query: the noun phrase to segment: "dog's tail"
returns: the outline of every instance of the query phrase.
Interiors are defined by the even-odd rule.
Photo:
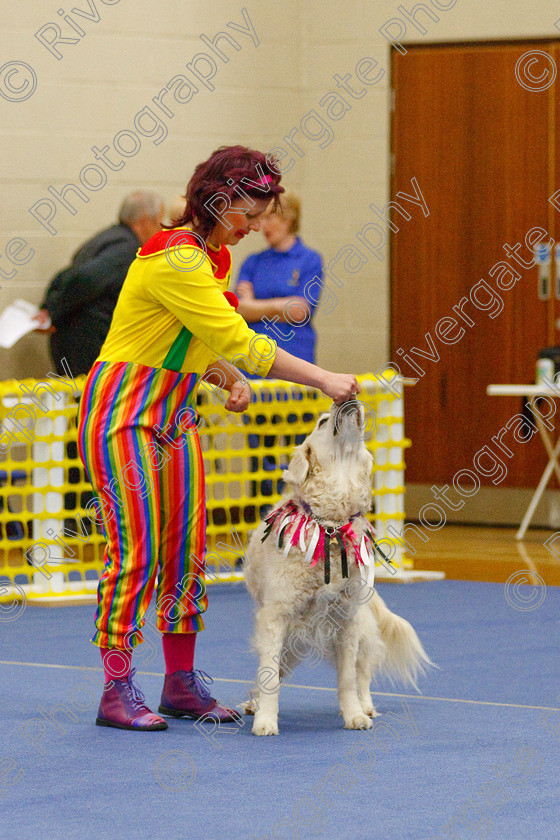
[[[382,672],[393,682],[397,681],[404,684],[410,684],[418,691],[417,681],[419,676],[424,676],[428,667],[437,667],[430,659],[426,653],[412,625],[406,620],[390,611],[380,596],[375,592],[369,602],[370,607],[377,622],[383,641],[386,646],[386,656],[381,667]]]

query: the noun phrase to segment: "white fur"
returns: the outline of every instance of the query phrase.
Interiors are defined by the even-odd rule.
[[[338,674],[338,696],[345,727],[351,729],[368,729],[377,715],[370,693],[371,678],[376,671],[415,687],[417,678],[431,663],[410,623],[391,612],[375,591],[365,589],[352,550],[348,551],[348,581],[341,577],[340,552],[336,543],[331,543],[331,583],[325,586],[323,562],[310,567],[299,548],[292,547],[286,557],[276,547],[276,530],[262,543],[264,526],[262,522],[250,537],[245,568],[246,585],[257,605],[253,643],[260,660],[255,689],[244,710],[255,714],[253,733],[259,735],[278,734],[279,684],[298,663],[313,655],[324,656],[336,666]],[[287,487],[280,505],[291,499],[305,501],[320,520],[335,525],[345,522],[358,511],[368,512],[371,502],[371,473],[373,460],[363,441],[363,410],[358,402],[331,407],[330,413],[321,415],[312,433],[296,450],[283,477]],[[361,517],[353,521],[354,530],[361,540],[367,521]]]

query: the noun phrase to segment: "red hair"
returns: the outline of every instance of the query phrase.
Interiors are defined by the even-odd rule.
[[[275,167],[276,161],[274,157],[241,145],[219,147],[206,161],[198,165],[187,186],[185,198],[186,206],[182,215],[174,220],[170,227],[191,226],[202,238],[207,239],[218,222],[216,211],[212,212],[207,205],[214,199],[220,200],[220,195],[228,198],[231,202],[242,194],[235,189],[241,190],[253,199],[274,199],[274,210],[278,203],[278,197],[285,189],[280,186],[281,174]],[[222,198],[223,205],[226,198]]]

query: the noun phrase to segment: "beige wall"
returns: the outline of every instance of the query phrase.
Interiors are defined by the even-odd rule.
[[[126,192],[139,185],[157,189],[168,199],[182,190],[195,165],[218,145],[239,142],[267,150],[279,146],[291,152],[285,137],[291,133],[300,150],[284,182],[301,190],[304,199],[303,238],[323,253],[326,263],[335,259],[337,281],[329,281],[337,300],[318,313],[319,363],[332,369],[366,372],[388,360],[388,259],[380,260],[362,246],[363,262],[344,266],[343,246],[360,244],[356,236],[367,223],[377,221],[368,205],[383,206],[388,199],[389,147],[389,45],[378,30],[394,17],[407,26],[405,41],[527,37],[559,35],[554,25],[560,14],[556,0],[425,0],[438,22],[421,13],[416,18],[428,31],[424,37],[402,14],[416,4],[367,0],[331,5],[319,0],[248,0],[247,5],[215,0],[200,3],[171,0],[80,0],[65,6],[100,18],[97,22],[72,14],[71,21],[86,34],[80,36],[58,13],[60,3],[31,0],[4,8],[0,50],[4,64],[0,75],[1,177],[3,198],[0,214],[0,271],[16,270],[14,278],[0,278],[0,309],[18,296],[39,303],[49,278],[66,263],[82,240],[113,221],[118,204]],[[54,237],[29,213],[30,206],[69,183],[79,183],[81,168],[96,162],[91,147],[111,145],[117,132],[133,129],[135,116],[148,104],[160,118],[162,143],[141,135],[142,148],[116,173],[103,164],[108,183],[97,191],[81,186],[88,203],[74,197],[74,216],[55,201]],[[203,85],[188,103],[178,104],[170,94],[162,101],[175,112],[173,117],[161,113],[151,100],[172,78],[182,73],[195,81],[185,66],[198,53],[213,54],[199,35],[213,36],[222,30],[231,33],[241,49],[222,42],[218,46],[230,57],[227,63],[217,56],[213,91]],[[50,367],[44,337],[34,335],[21,340],[12,351],[0,350],[0,378],[42,376]],[[58,46],[63,58],[58,61],[34,35],[47,23],[59,24],[64,36],[77,38],[77,43]],[[338,89],[333,74],[350,75],[356,97],[345,94],[352,109],[342,115],[323,97]],[[14,102],[25,77],[11,74],[10,61],[23,62],[34,69],[37,87],[29,98]],[[26,265],[13,266],[4,254],[8,242],[15,237],[23,238],[36,253]],[[257,234],[234,250],[234,262],[262,246]],[[367,56],[377,61],[377,69],[360,64],[360,72],[371,82],[381,70],[385,73],[375,85],[356,80],[356,65]],[[254,28],[259,44],[227,23],[246,27],[242,7]],[[144,116],[144,134],[151,130]]]

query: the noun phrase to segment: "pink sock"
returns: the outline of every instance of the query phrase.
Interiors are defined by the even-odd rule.
[[[189,633],[162,633],[162,640],[165,662],[166,674],[171,674],[180,670],[189,671],[193,670],[194,655],[196,639],[196,632]]]
[[[105,676],[106,685],[114,679],[121,680],[126,680],[130,673],[132,651],[128,651],[116,648],[101,648],[101,654]]]

